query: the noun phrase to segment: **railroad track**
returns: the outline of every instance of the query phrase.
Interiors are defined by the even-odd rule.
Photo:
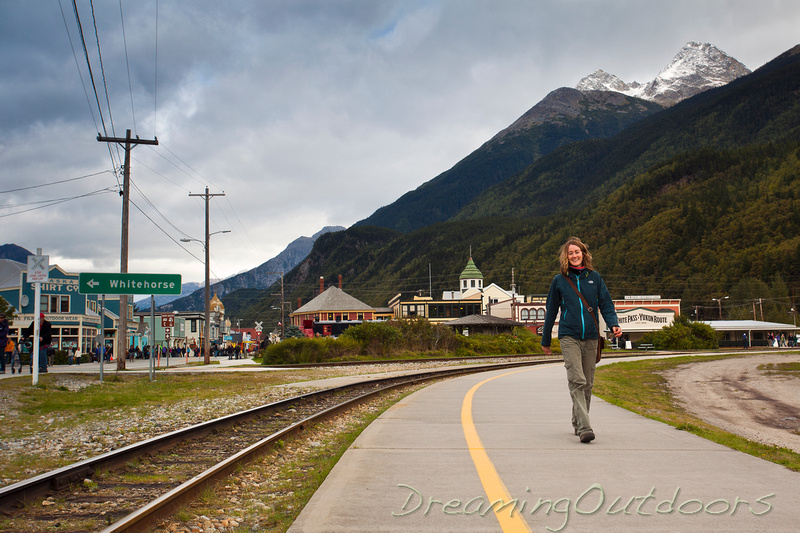
[[[58,524],[58,531],[101,531],[106,532],[145,531],[173,513],[217,481],[226,477],[236,468],[269,451],[276,442],[289,439],[307,427],[346,410],[387,391],[439,379],[479,372],[553,362],[551,360],[529,360],[432,370],[405,375],[363,381],[349,385],[309,393],[205,422],[130,445],[17,483],[0,489],[0,508],[11,526],[4,530],[24,532],[42,530],[40,526]]]

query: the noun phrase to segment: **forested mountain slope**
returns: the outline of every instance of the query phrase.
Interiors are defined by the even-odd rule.
[[[374,225],[407,232],[449,219],[487,188],[519,173],[534,161],[560,147],[582,140],[613,136],[631,124],[663,108],[655,103],[608,91],[579,91],[575,89],[562,88],[552,92],[512,124],[451,168],[390,204],[381,208],[357,225]]]

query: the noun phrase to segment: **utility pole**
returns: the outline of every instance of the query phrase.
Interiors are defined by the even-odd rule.
[[[199,196],[205,198],[205,242],[204,246],[205,250],[205,315],[204,319],[205,323],[205,333],[203,342],[204,358],[204,364],[210,364],[210,334],[211,330],[210,317],[210,253],[209,246],[210,242],[209,221],[209,199],[214,196],[225,196],[225,193],[209,193],[209,188],[206,186],[204,194],[194,194],[190,193],[189,196]]]
[[[285,339],[284,338],[285,327],[284,316],[284,271],[268,271],[263,274],[279,274],[280,276],[281,290],[280,294],[281,300],[281,340]],[[277,295],[279,294],[273,293],[271,295]]]
[[[144,140],[137,138],[131,138],[131,130],[127,129],[125,138],[104,137],[99,134],[96,139],[100,142],[115,142],[121,144],[125,151],[125,158],[123,170],[123,191],[121,251],[120,273],[128,273],[128,250],[129,216],[130,170],[130,153],[133,147],[138,144],[159,145],[157,138],[153,140]],[[119,294],[119,321],[116,352],[117,360],[117,370],[124,370],[127,351],[128,295]]]

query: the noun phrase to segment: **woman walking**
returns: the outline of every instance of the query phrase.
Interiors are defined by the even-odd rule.
[[[581,442],[588,443],[596,438],[589,419],[589,411],[596,364],[599,360],[598,339],[601,335],[598,326],[598,308],[616,338],[622,334],[609,292],[600,274],[593,270],[592,257],[586,245],[578,237],[571,237],[561,248],[559,253],[560,273],[554,277],[550,287],[546,305],[546,314],[541,344],[545,354],[550,355],[552,329],[560,310],[558,334],[565,365],[572,404],[572,423],[575,435],[579,436]]]

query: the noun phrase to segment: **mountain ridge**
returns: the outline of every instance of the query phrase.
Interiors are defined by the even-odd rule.
[[[301,236],[293,241],[275,257],[248,271],[230,277],[212,284],[210,288],[211,296],[215,294],[220,298],[239,289],[261,289],[269,287],[281,278],[281,274],[291,270],[308,256],[318,238],[325,234],[345,230],[343,226],[326,226],[311,237]],[[203,311],[205,307],[205,284],[190,294],[156,306],[157,310],[164,312],[175,311]]]
[[[724,85],[751,72],[745,65],[709,43],[689,41],[675,56],[670,63],[661,70],[653,80],[647,83],[632,82],[628,84],[616,76],[600,69],[580,80],[576,87],[580,91],[609,90],[658,103],[668,107],[706,90]]]
[[[578,141],[609,138],[638,121],[699,93],[726,79],[735,80],[748,70],[740,63],[708,43],[691,42],[684,46],[650,84],[637,84],[635,92],[619,78],[608,76],[607,84],[589,76],[580,81],[577,88],[559,88],[552,91],[516,120],[452,167],[360,221],[355,225],[374,225],[407,232],[450,219],[480,196],[485,190],[517,175],[530,165],[553,151]],[[732,69],[725,75],[725,68]]]

